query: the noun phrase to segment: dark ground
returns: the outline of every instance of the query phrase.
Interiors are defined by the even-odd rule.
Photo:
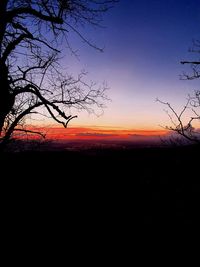
[[[118,149],[111,148],[101,149],[93,148],[76,151],[26,151],[13,153],[9,152],[1,154],[1,190],[5,196],[4,200],[12,212],[20,214],[20,210],[26,210],[29,215],[35,212],[42,216],[53,212],[55,216],[68,216],[82,221],[90,217],[93,222],[97,220],[103,223],[120,221],[124,224],[138,223],[143,224],[190,224],[199,223],[200,174],[200,148],[196,146],[187,146],[183,147],[162,147]]]

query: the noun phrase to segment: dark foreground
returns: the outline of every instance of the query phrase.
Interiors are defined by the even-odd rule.
[[[92,149],[76,151],[28,151],[19,153],[1,153],[1,182],[3,191],[5,195],[5,203],[9,203],[11,209],[19,213],[21,208],[27,211],[38,212],[43,216],[48,213],[57,213],[53,216],[67,216],[81,220],[90,219],[104,223],[111,221],[121,221],[125,224],[139,223],[144,224],[190,224],[199,223],[200,173],[199,147],[186,146],[174,148],[160,148],[104,149]]]

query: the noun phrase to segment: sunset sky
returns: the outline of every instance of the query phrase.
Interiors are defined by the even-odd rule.
[[[180,80],[179,75],[184,71],[190,71],[187,67],[180,64],[180,60],[186,60],[192,57],[188,51],[192,44],[192,40],[199,39],[200,13],[200,0],[121,0],[114,8],[104,15],[102,24],[105,28],[94,28],[86,27],[80,29],[83,35],[100,47],[104,47],[104,53],[101,53],[83,43],[74,33],[69,36],[69,40],[73,49],[78,51],[78,57],[73,56],[65,48],[65,44],[63,44],[64,57],[62,63],[69,73],[77,74],[84,69],[88,72],[87,79],[101,83],[105,80],[109,87],[108,95],[111,101],[106,103],[107,107],[104,111],[103,115],[99,117],[85,113],[77,113],[78,118],[70,122],[70,127],[78,126],[91,127],[95,126],[100,127],[107,127],[124,129],[147,130],[161,130],[160,125],[165,125],[169,122],[167,116],[163,110],[163,106],[155,101],[157,97],[162,100],[169,101],[175,108],[179,109],[184,105],[187,94],[197,87],[197,81],[184,81]]]

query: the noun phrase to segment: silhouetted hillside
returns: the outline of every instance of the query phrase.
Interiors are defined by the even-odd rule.
[[[175,147],[169,147],[161,148],[157,147],[145,148],[127,148],[121,149],[112,147],[103,149],[91,148],[74,151],[27,151],[19,153],[5,153],[1,155],[1,163],[5,170],[5,175],[1,174],[2,180],[6,183],[8,192],[19,197],[23,196],[23,201],[31,200],[37,202],[38,198],[42,203],[45,199],[49,205],[54,200],[59,210],[65,209],[69,204],[76,210],[85,214],[110,218],[118,216],[122,217],[126,220],[144,223],[193,223],[198,222],[200,189],[199,168],[199,155],[200,149],[196,146]]]

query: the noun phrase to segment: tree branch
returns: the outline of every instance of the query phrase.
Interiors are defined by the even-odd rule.
[[[23,129],[15,128],[14,131],[18,131],[28,133],[40,135],[41,137],[45,139],[46,135],[40,132],[31,130]]]
[[[2,59],[4,63],[10,54],[16,47],[21,42],[26,38],[32,39],[34,37],[30,34],[31,35],[27,34],[21,34],[18,38],[8,44],[3,54]]]
[[[200,61],[181,61],[181,64],[190,64],[199,65],[200,63]]]
[[[63,19],[62,18],[57,16],[53,16],[52,14],[48,15],[43,14],[43,13],[32,8],[27,7],[23,7],[21,8],[16,8],[10,11],[7,11],[7,16],[8,22],[12,22],[14,18],[20,15],[25,14],[31,15],[40,19],[44,21],[52,22],[57,24],[61,24],[63,23]]]
[[[1,141],[2,146],[9,141],[10,138],[15,128],[18,124],[22,118],[31,113],[32,110],[44,104],[41,102],[39,102],[35,104],[26,109],[17,116],[13,122],[12,122],[5,135],[2,139],[2,143]]]
[[[54,101],[50,101],[46,99],[46,98],[42,96],[36,85],[31,84],[29,84],[24,87],[25,88],[20,88],[22,89],[17,91],[16,90],[15,95],[27,92],[27,93],[31,93],[37,96],[46,108],[52,117],[55,121],[61,124],[66,128],[70,120],[74,118],[77,118],[77,116],[68,115],[70,116],[68,116],[64,113],[66,112],[61,111],[59,107],[56,105]],[[58,119],[51,110],[50,107],[52,107],[62,118],[66,120],[66,122],[64,122]]]

